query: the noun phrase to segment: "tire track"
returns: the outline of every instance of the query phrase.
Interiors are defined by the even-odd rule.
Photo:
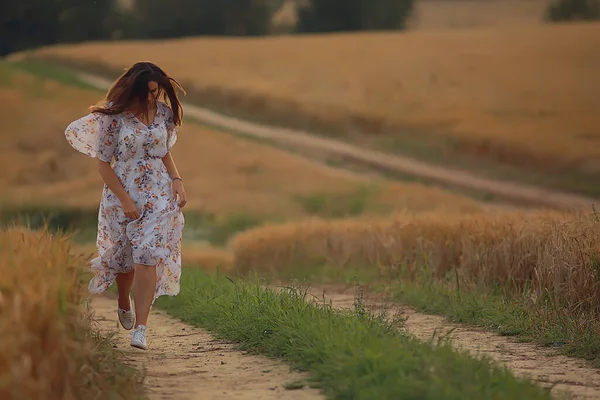
[[[216,340],[204,330],[190,326],[168,316],[164,311],[154,309],[150,315],[148,331],[148,350],[144,351],[129,346],[130,337],[129,332],[120,327],[116,313],[117,301],[105,295],[92,296],[91,305],[94,318],[101,332],[116,334],[117,346],[125,355],[125,362],[141,371],[145,371],[145,386],[150,400],[228,400],[245,399],[321,400],[326,399],[318,390],[305,387],[301,389],[287,390],[283,387],[287,383],[305,380],[309,375],[291,371],[287,364],[261,356],[243,354],[230,343],[222,340]]]

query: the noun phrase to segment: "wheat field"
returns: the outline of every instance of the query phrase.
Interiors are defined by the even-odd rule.
[[[455,268],[461,280],[470,285],[492,288],[499,285],[515,296],[523,295],[524,290],[533,301],[550,295],[569,316],[585,310],[597,316],[600,296],[597,286],[598,248],[600,244],[600,218],[594,214],[566,214],[554,212],[530,211],[493,214],[477,214],[463,215],[435,212],[398,214],[391,218],[332,221],[320,219],[255,228],[239,234],[233,238],[231,245],[234,253],[234,269],[242,273],[261,271],[270,275],[285,274],[295,269],[326,265],[336,269],[365,268],[377,271],[381,278],[388,282],[398,278],[407,279],[414,278],[425,271],[433,277],[441,280]]]
[[[173,40],[100,43],[56,46],[33,52],[33,56],[67,60],[71,63],[101,66],[116,71],[148,56],[198,93],[231,102],[231,106],[266,118],[299,115],[336,128],[339,135],[351,136],[359,132],[373,132],[362,140],[401,137],[406,133],[432,134],[451,141],[462,152],[520,164],[541,166],[547,169],[572,168],[591,173],[598,172],[600,105],[600,52],[600,23],[571,23],[567,24],[537,24],[508,27],[415,30],[404,33],[370,33],[272,37],[266,38],[191,38]]]
[[[111,342],[94,332],[89,313],[85,309],[83,288],[80,284],[82,279],[81,259],[71,251],[68,238],[49,234],[43,231],[31,231],[19,226],[0,229],[0,331],[0,398],[7,400],[95,398],[99,399],[120,398],[141,399],[144,393],[138,385],[137,373],[117,362]]]
[[[205,211],[218,214],[239,213],[285,217],[299,217],[305,215],[305,208],[296,200],[298,196],[346,194],[355,192],[361,185],[377,185],[379,189],[373,200],[373,207],[387,207],[393,209],[429,209],[444,208],[452,210],[475,211],[482,207],[479,203],[467,197],[420,184],[396,182],[367,177],[331,167],[261,144],[186,122],[180,131],[178,144],[172,150],[181,173],[185,178],[190,210]],[[30,75],[4,66],[1,74],[7,83],[0,85],[0,116],[6,125],[0,134],[4,144],[0,150],[0,192],[5,203],[51,203],[69,207],[93,208],[97,206],[103,185],[93,160],[73,150],[65,140],[63,132],[69,122],[87,113],[87,107],[99,99],[101,94]]]

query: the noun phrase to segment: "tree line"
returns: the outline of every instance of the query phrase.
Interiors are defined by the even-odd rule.
[[[154,39],[206,35],[258,36],[272,33],[273,14],[282,6],[285,0],[131,0],[127,3],[123,0],[7,0],[0,2],[0,57],[12,52],[58,43],[72,43],[95,40],[141,39],[150,38]],[[333,32],[371,30],[403,30],[413,9],[415,0],[295,0],[299,3],[298,21],[292,32],[301,33]],[[554,21],[600,17],[600,0],[555,0],[549,8],[547,17]]]
[[[205,35],[257,36],[271,34],[273,14],[283,5],[283,0],[132,0],[129,6],[121,0],[9,0],[0,2],[0,55],[5,55],[12,52],[51,44],[101,40],[138,39],[151,38],[155,39]],[[296,32],[317,32],[348,31],[368,29],[402,29],[415,0],[310,0],[299,11]]]

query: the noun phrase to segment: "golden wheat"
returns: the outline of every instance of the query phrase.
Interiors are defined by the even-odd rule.
[[[211,96],[230,102],[230,106],[267,117],[299,115],[339,129],[348,136],[357,130],[385,133],[391,138],[404,132],[429,132],[448,137],[460,151],[486,155],[498,159],[552,168],[577,168],[590,172],[598,171],[600,107],[600,60],[596,50],[600,45],[600,24],[596,23],[567,24],[452,30],[419,30],[406,33],[370,33],[230,39],[196,38],[163,41],[94,43],[49,47],[33,53],[39,57],[57,57],[76,63],[106,67],[116,71],[152,54],[152,59],[206,98]]]
[[[0,75],[7,77],[8,84],[0,86],[0,119],[6,124],[0,135],[3,144],[0,148],[0,191],[5,202],[57,203],[67,207],[92,208],[97,207],[103,184],[93,161],[69,147],[62,133],[68,123],[87,112],[87,107],[100,97],[98,93],[61,84],[20,72],[0,63]],[[173,150],[178,167],[185,178],[190,210],[227,214],[235,212],[282,217],[298,217],[306,214],[302,205],[296,200],[298,196],[344,194],[350,194],[360,186],[371,184],[371,180],[362,176],[314,162],[293,154],[228,134],[186,123],[181,130],[178,143]],[[448,209],[470,211],[480,209],[480,204],[466,197],[423,185],[377,180],[380,189],[373,199],[374,206],[401,209],[405,208],[427,210],[443,207]]]
[[[72,255],[66,238],[41,232],[34,232],[18,227],[0,230],[0,338],[0,397],[4,400],[23,400],[101,398],[142,398],[132,371],[118,364],[110,343],[93,332],[89,315],[82,308],[83,294],[81,279],[80,259]]]
[[[600,222],[593,215],[540,212],[460,215],[434,212],[419,214],[401,214],[389,219],[329,221],[315,219],[296,224],[283,224],[253,229],[237,235],[232,242],[236,270],[242,273],[254,270],[273,271],[322,265],[338,268],[351,267],[374,268],[386,276],[397,274],[403,269],[404,277],[414,276],[426,270],[435,277],[442,278],[455,267],[458,275],[467,282],[490,285],[500,284],[519,294],[529,284],[531,298],[540,298],[549,293],[570,309],[586,307],[598,310],[600,292],[597,287],[600,238]]]

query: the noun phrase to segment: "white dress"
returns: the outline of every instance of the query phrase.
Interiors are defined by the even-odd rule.
[[[91,271],[95,274],[88,286],[90,292],[96,294],[104,291],[112,285],[117,273],[131,272],[135,264],[156,266],[157,282],[153,300],[162,295],[177,295],[180,289],[181,263],[181,243],[184,217],[171,188],[171,179],[161,159],[177,141],[177,130],[173,123],[172,110],[165,104],[158,101],[155,119],[148,127],[128,111],[118,115],[89,114],[73,122],[66,128],[65,135],[71,146],[84,154],[108,162],[114,157],[113,169],[127,192],[135,203],[140,214],[140,219],[129,220],[123,212],[119,200],[108,187],[104,185],[99,210],[97,244],[98,256],[91,261]]]

